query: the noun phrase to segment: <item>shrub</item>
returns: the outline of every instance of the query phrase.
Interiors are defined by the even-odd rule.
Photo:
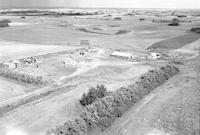
[[[8,24],[12,22],[11,21],[7,19],[3,19],[5,20],[1,20],[0,23],[0,27],[8,27],[10,25]]]
[[[182,61],[178,60],[174,60],[170,62],[173,64],[180,65],[184,65],[184,63]]]
[[[1,75],[8,78],[18,81],[20,81],[26,83],[31,83],[37,85],[45,85],[51,82],[47,80],[46,80],[41,76],[36,75],[36,76],[21,72],[14,71],[6,68],[0,68],[0,75]]]
[[[11,23],[11,20],[7,19],[3,19],[5,20],[1,20],[0,23],[2,22],[5,23]]]
[[[97,127],[96,124],[96,119],[98,119],[97,115],[96,115],[91,112],[87,110],[87,111],[82,112],[80,115],[80,116],[85,122],[87,126],[87,130],[91,130]]]
[[[200,33],[200,27],[195,27],[191,28],[191,31],[193,32]]]
[[[186,17],[188,16],[184,15],[177,15],[177,17],[181,18]]]
[[[76,118],[72,120],[67,120],[69,121],[65,122],[63,126],[56,127],[56,129],[52,129],[48,131],[47,131],[46,135],[83,135],[87,130],[87,126],[84,120],[80,118]]]
[[[96,127],[97,127],[102,130],[103,130],[110,125],[113,121],[112,110],[111,105],[109,105],[108,101],[102,98],[101,100],[95,102],[87,107],[87,110],[94,115],[96,115],[95,118],[95,123]]]
[[[169,24],[167,25],[170,26],[179,26],[179,19],[175,18],[171,20],[173,21]]]
[[[117,20],[118,20],[118,21],[123,19],[120,17],[116,17],[112,19]]]
[[[94,102],[96,99],[101,98],[107,95],[108,94],[107,90],[104,85],[100,85],[100,87],[98,84],[96,88],[93,88],[95,87],[90,88],[87,94],[84,93],[80,101],[80,104],[84,106],[88,105]]]

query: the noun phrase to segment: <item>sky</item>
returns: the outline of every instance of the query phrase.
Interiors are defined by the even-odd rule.
[[[193,8],[200,9],[200,0],[0,0],[0,7],[87,7],[96,8],[94,7],[105,8],[111,7],[116,8]]]

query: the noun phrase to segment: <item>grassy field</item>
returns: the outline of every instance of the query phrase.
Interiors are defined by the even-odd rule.
[[[167,82],[159,87],[136,104],[120,118],[115,121],[105,132],[95,132],[91,134],[114,135],[121,135],[125,134],[130,135],[134,134],[141,135],[176,133],[178,135],[187,135],[192,133],[198,131],[198,119],[197,112],[199,93],[198,89],[199,73],[199,56],[200,35],[189,32],[190,28],[199,23],[200,21],[198,17],[188,17],[186,22],[181,21],[180,26],[174,27],[168,26],[168,23],[152,23],[153,19],[162,20],[172,20],[174,16],[166,16],[164,12],[158,12],[160,16],[156,15],[152,12],[148,11],[149,15],[142,12],[133,16],[123,15],[119,13],[112,16],[105,15],[81,16],[28,16],[24,19],[20,19],[20,16],[0,16],[0,19],[10,19],[12,23],[11,27],[0,28],[0,62],[63,51],[72,50],[89,46],[80,45],[80,40],[89,40],[90,44],[89,47],[93,48],[93,52],[79,61],[75,68],[58,68],[58,61],[57,56],[49,58],[39,66],[42,73],[48,73],[47,77],[54,79],[54,83],[44,88],[40,88],[36,86],[28,85],[15,81],[3,78],[0,78],[0,108],[7,105],[14,106],[19,102],[32,96],[36,96],[40,97],[6,111],[0,109],[0,135],[6,135],[10,132],[28,135],[44,135],[47,129],[53,128],[64,123],[68,119],[78,116],[83,109],[78,102],[83,93],[87,92],[90,87],[94,87],[101,84],[105,85],[110,91],[114,91],[119,88],[127,86],[142,74],[150,70],[160,67],[173,60],[177,60],[181,57],[183,65],[176,65],[181,69],[179,74],[171,79]],[[152,48],[161,49],[164,55],[170,59],[149,60],[145,57],[152,52],[147,48]],[[139,58],[133,60],[115,57],[110,57],[111,52],[118,50],[130,52]],[[34,69],[28,66],[22,70],[32,72]],[[187,119],[182,119],[178,116],[181,110],[181,115],[185,115]],[[114,20],[113,18],[118,15],[123,20]],[[138,21],[143,17],[145,21]],[[190,118],[190,113],[195,118]],[[192,22],[187,21],[192,19]]]
[[[190,34],[183,35],[173,38],[161,41],[153,44],[153,45],[147,48],[151,49],[177,49],[182,47],[193,42],[194,42],[200,38],[200,35],[198,34],[188,33]]]

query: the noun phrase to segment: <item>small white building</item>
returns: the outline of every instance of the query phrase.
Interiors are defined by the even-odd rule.
[[[115,51],[110,55],[113,56],[125,58],[130,59],[136,58],[135,57],[132,53],[127,52]]]
[[[150,59],[155,60],[161,58],[161,54],[159,53],[154,52],[150,53],[147,57],[147,59]]]
[[[11,61],[2,63],[5,65],[10,69],[14,69],[18,67],[18,61],[16,60]]]

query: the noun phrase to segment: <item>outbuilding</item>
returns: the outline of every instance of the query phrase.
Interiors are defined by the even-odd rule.
[[[159,53],[154,52],[150,53],[147,57],[147,59],[150,59],[155,60],[161,58],[161,54]]]
[[[89,42],[89,40],[81,40],[80,43],[80,45],[90,45]]]
[[[18,67],[18,61],[16,60],[11,61],[2,63],[5,65],[10,69],[14,69]]]
[[[115,51],[110,55],[113,56],[125,58],[130,59],[136,58],[135,57],[132,53],[128,52]]]

